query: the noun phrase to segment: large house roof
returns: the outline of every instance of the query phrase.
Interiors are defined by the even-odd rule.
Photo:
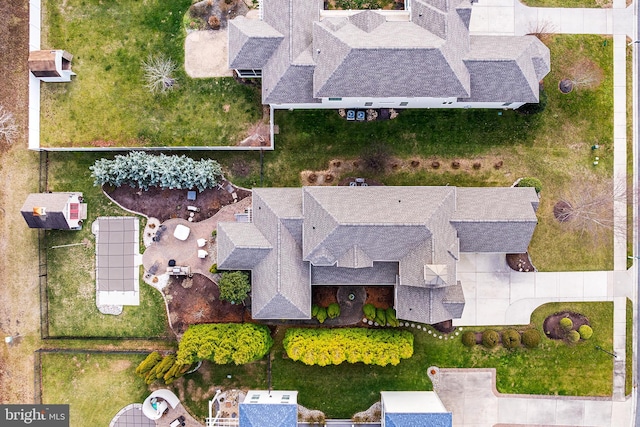
[[[262,68],[263,84],[263,103],[271,104],[317,103],[327,97],[361,97],[380,98],[403,97],[454,98],[474,102],[538,102],[538,82],[549,72],[549,50],[534,36],[470,36],[468,26],[473,7],[467,0],[413,0],[411,12],[406,12],[405,20],[388,19],[382,12],[369,10],[341,16],[321,16],[322,0],[262,0],[263,20],[249,20],[241,16],[229,22],[229,67],[234,68]]]
[[[358,285],[396,285],[396,308],[399,318],[427,323],[436,323],[461,316],[464,305],[464,296],[456,274],[459,252],[522,252],[526,250],[536,224],[537,196],[533,188],[460,188],[448,187],[314,187],[278,189],[274,188],[253,189],[253,223],[219,223],[218,228],[218,267],[224,269],[252,269],[252,315],[257,319],[310,318],[311,284]]]

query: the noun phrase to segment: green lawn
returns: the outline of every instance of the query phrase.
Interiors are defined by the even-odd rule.
[[[48,289],[49,335],[54,336],[140,337],[169,336],[165,305],[160,293],[140,280],[140,306],[126,306],[123,313],[117,316],[100,314],[96,307],[95,262],[95,237],[91,232],[91,224],[99,216],[110,216],[131,215],[110,202],[92,182],[88,168],[97,156],[93,154],[79,153],[49,153],[49,191],[81,191],[88,206],[88,217],[81,231],[47,231],[48,263]],[[84,242],[86,245],[50,249],[54,246],[72,244]]]
[[[262,118],[259,89],[238,84],[231,78],[205,79],[190,79],[183,69],[185,33],[182,28],[182,18],[191,0],[166,1],[156,0],[142,1],[132,0],[112,1],[90,0],[45,0],[43,4],[43,48],[63,48],[74,55],[72,66],[77,75],[71,83],[52,83],[43,85],[41,111],[41,145],[45,147],[81,147],[105,145],[120,146],[211,146],[234,145],[244,138],[243,132],[249,124]],[[179,66],[174,76],[177,80],[177,87],[167,95],[152,95],[144,86],[142,63],[151,53],[171,58]],[[224,112],[224,105],[229,105],[229,112]]]
[[[553,205],[563,196],[570,195],[575,182],[588,183],[611,179],[613,163],[613,127],[612,44],[610,38],[595,36],[562,36],[551,37],[548,42],[551,52],[552,72],[543,80],[548,99],[547,109],[539,115],[525,116],[513,111],[475,110],[405,110],[394,120],[384,122],[352,123],[340,118],[336,112],[319,110],[277,111],[275,119],[280,129],[275,142],[275,151],[265,153],[264,186],[301,186],[301,170],[326,170],[334,158],[348,163],[365,155],[372,144],[384,147],[390,158],[408,159],[419,158],[424,166],[435,158],[445,165],[456,159],[468,159],[482,163],[480,170],[469,169],[454,171],[443,167],[436,171],[428,167],[415,170],[404,168],[394,171],[388,168],[384,172],[360,171],[354,173],[392,185],[424,185],[499,186],[510,185],[520,176],[535,176],[543,182],[541,203],[538,213],[539,223],[530,248],[534,263],[538,269],[549,271],[576,270],[607,270],[612,268],[612,232],[596,241],[557,222],[552,213]],[[560,93],[557,86],[560,79],[574,76],[573,69],[586,61],[602,76],[600,84],[593,88],[578,88],[566,95]],[[598,143],[599,166],[593,167],[594,154],[590,146]],[[492,165],[501,159],[505,165],[497,171]],[[253,182],[257,182],[255,173],[250,176]]]
[[[299,391],[299,403],[312,409],[319,409],[325,412],[328,418],[350,418],[354,413],[365,409],[378,400],[380,390],[428,390],[432,388],[426,374],[428,366],[471,368],[497,368],[497,387],[500,392],[542,394],[608,396],[612,394],[613,362],[611,356],[595,349],[596,344],[605,349],[611,349],[613,340],[613,303],[554,303],[541,306],[532,315],[532,325],[542,331],[542,322],[546,316],[565,309],[576,311],[588,317],[595,332],[591,340],[572,345],[544,338],[538,348],[533,350],[523,349],[509,351],[501,347],[491,350],[478,346],[472,349],[464,347],[459,336],[449,340],[439,339],[425,332],[415,330],[414,356],[396,366],[384,367],[344,363],[337,366],[309,366],[283,358],[282,340],[285,330],[278,331],[273,349],[272,376],[274,389],[291,389]],[[485,328],[468,328],[473,331]]]
[[[107,426],[120,409],[132,403],[142,403],[148,394],[148,389],[143,380],[134,374],[135,367],[144,359],[145,355],[133,354],[101,354],[77,352],[69,353],[53,353],[45,352],[41,354],[42,366],[42,402],[46,404],[70,404],[70,426]]]

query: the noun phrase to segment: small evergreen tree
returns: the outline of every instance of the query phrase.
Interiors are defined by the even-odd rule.
[[[331,303],[327,308],[327,314],[330,319],[332,319],[337,318],[340,314],[341,311],[338,303]]]
[[[154,351],[147,356],[138,366],[135,371],[139,376],[143,377],[157,364],[162,360],[162,356],[156,351]]]
[[[223,273],[218,284],[220,291],[220,299],[224,301],[228,301],[234,304],[238,304],[245,300],[251,288],[248,275],[241,271],[234,271],[232,272],[227,272]]]

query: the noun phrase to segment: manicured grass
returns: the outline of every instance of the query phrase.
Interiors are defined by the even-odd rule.
[[[625,366],[626,370],[625,383],[625,395],[628,396],[631,394],[633,385],[633,330],[634,326],[633,321],[633,303],[628,297],[626,300],[626,330],[625,353]]]
[[[131,354],[101,354],[77,352],[71,353],[53,353],[43,352],[42,356],[42,402],[46,404],[70,404],[70,426],[107,426],[120,409],[132,403],[142,403],[148,394],[148,389],[143,380],[134,374],[135,367],[144,359],[145,355]]]
[[[122,210],[106,198],[98,187],[94,187],[88,169],[98,155],[82,153],[49,154],[49,191],[81,191],[88,206],[88,217],[81,231],[47,231],[47,247],[80,243],[86,243],[85,245],[48,249],[48,287],[49,335],[54,336],[136,337],[149,337],[168,336],[168,326],[164,302],[160,293],[140,280],[140,306],[126,306],[122,314],[117,316],[101,314],[96,308],[95,261],[95,237],[91,232],[91,224],[99,216],[128,216],[132,214]],[[141,221],[141,229],[145,222]]]
[[[322,367],[305,365],[283,357],[284,352],[281,345],[285,330],[281,329],[276,334],[272,365],[273,387],[277,389],[293,389],[299,391],[299,403],[310,408],[323,410],[329,418],[350,418],[354,413],[365,409],[378,400],[380,390],[428,390],[432,387],[426,373],[428,366],[468,368],[497,368],[497,387],[500,392],[511,393],[608,396],[612,394],[613,364],[611,356],[595,349],[596,344],[605,349],[611,349],[613,341],[613,304],[609,302],[599,303],[554,303],[541,306],[532,315],[532,325],[542,332],[542,324],[546,316],[565,309],[578,312],[588,317],[595,332],[591,340],[572,345],[543,337],[540,346],[535,349],[519,349],[510,351],[500,347],[490,350],[480,346],[470,349],[463,346],[459,335],[452,334],[450,339],[440,339],[423,331],[412,330],[415,336],[414,356],[396,366],[381,367],[365,365],[361,363]],[[480,331],[486,328],[463,328]]]
[[[239,366],[233,365],[216,365],[204,360],[200,369],[194,373],[187,375],[177,380],[170,387],[178,396],[183,392],[185,398],[182,402],[189,410],[192,415],[204,423],[205,419],[208,415],[208,402],[214,395],[216,389],[230,390],[235,389],[250,389],[263,390],[267,389],[267,359]]]
[[[182,17],[192,1],[182,0],[168,2],[159,0],[105,2],[97,0],[71,0],[63,2],[48,0],[44,3],[43,48],[63,48],[74,55],[72,66],[77,75],[71,83],[45,83],[42,90],[41,145],[47,147],[82,147],[98,145],[123,146],[143,146],[234,145],[244,137],[243,132],[250,124],[260,119],[262,113],[258,89],[238,84],[232,78],[190,79],[184,71],[184,32],[182,28]],[[144,72],[141,64],[150,54],[161,55],[172,59],[179,67],[173,76],[177,79],[177,87],[168,94],[152,95],[144,86]],[[229,112],[224,112],[224,105],[229,105]]]
[[[531,176],[539,178],[544,186],[538,215],[539,223],[530,248],[534,263],[538,269],[547,271],[570,270],[603,270],[612,268],[613,240],[611,231],[606,238],[594,241],[587,235],[570,231],[566,224],[559,224],[552,215],[553,206],[560,198],[571,194],[573,182],[593,182],[611,179],[613,163],[613,126],[612,43],[610,38],[595,36],[573,36],[557,35],[549,38],[547,43],[551,51],[552,71],[543,81],[548,99],[547,109],[540,114],[527,116],[511,111],[479,110],[404,110],[394,121],[359,123],[347,122],[334,111],[277,111],[275,119],[281,130],[275,141],[275,152],[265,153],[264,186],[301,186],[300,170],[326,170],[332,158],[350,162],[363,155],[372,144],[385,145],[390,156],[402,159],[421,158],[423,165],[434,158],[447,165],[454,159],[469,159],[483,163],[479,170],[444,171],[444,167],[437,171],[427,167],[415,171],[404,168],[396,172],[388,170],[381,173],[370,171],[359,173],[387,184],[402,185],[459,185],[464,186],[511,185],[518,177]],[[559,80],[572,76],[574,67],[586,60],[591,61],[602,74],[601,84],[593,88],[578,88],[565,96],[557,88]],[[593,167],[594,154],[590,146],[598,143],[599,166]],[[497,170],[492,167],[496,160],[503,160],[504,166]]]

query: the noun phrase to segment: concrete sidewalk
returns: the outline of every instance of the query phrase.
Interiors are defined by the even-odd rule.
[[[469,427],[516,423],[521,424],[589,426],[632,426],[633,416],[633,399],[625,398],[626,298],[634,299],[634,271],[627,271],[627,242],[625,233],[614,233],[614,271],[521,273],[512,271],[503,256],[478,254],[462,254],[457,274],[463,286],[466,302],[463,317],[453,323],[457,325],[507,325],[528,324],[532,311],[541,304],[558,301],[614,301],[614,339],[613,350],[617,356],[614,361],[613,398],[602,399],[532,396],[513,396],[499,395],[495,389],[495,370],[442,370],[443,400],[449,409],[454,411],[454,425]],[[614,62],[613,66],[614,92],[614,181],[626,187],[627,141],[627,125],[626,50],[629,36],[633,40],[635,19],[633,5],[627,7],[624,0],[614,0],[613,9],[540,8],[527,7],[515,0],[479,0],[473,7],[470,28],[473,35],[521,35],[537,32],[577,34],[604,34],[613,36]],[[626,229],[627,215],[627,203],[615,201],[614,206],[614,229]],[[451,386],[451,398],[447,397],[447,387]]]
[[[522,426],[566,426],[617,427],[632,425],[632,399],[617,402],[607,398],[500,394],[496,391],[495,369],[440,369],[435,388],[446,408],[453,413],[453,425],[461,427]]]

